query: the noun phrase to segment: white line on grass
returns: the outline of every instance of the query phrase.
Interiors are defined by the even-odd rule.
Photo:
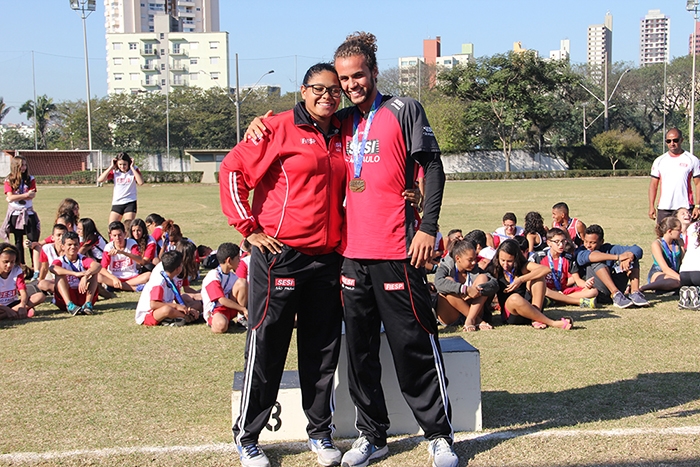
[[[15,463],[27,463],[73,457],[92,458],[100,458],[118,455],[145,454],[190,454],[220,452],[225,453],[236,453],[235,444],[219,443],[194,446],[173,446],[151,447],[147,446],[137,447],[109,448],[92,450],[53,451],[41,453],[12,453],[0,455],[0,462]],[[685,436],[689,435],[696,436],[700,435],[700,426],[689,426],[685,427],[661,428],[637,428],[598,430],[584,430],[510,431],[482,433],[457,433],[454,441],[473,441],[484,442],[494,440],[504,440],[522,437],[555,437],[559,438],[575,436],[591,436],[614,437],[648,435],[659,435],[663,436],[676,435]],[[298,442],[269,444],[302,449],[307,443]]]

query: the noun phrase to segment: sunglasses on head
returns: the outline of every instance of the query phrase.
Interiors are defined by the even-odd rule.
[[[673,143],[678,143],[680,140],[680,138],[675,138],[671,139],[667,139],[664,141],[668,144]]]

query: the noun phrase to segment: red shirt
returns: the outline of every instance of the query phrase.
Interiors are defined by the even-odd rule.
[[[336,130],[327,143],[324,136],[314,125],[302,102],[294,109],[266,119],[265,124],[271,133],[270,137],[256,144],[251,141],[241,142],[231,150],[220,166],[220,194],[222,209],[228,220],[245,238],[259,227],[268,235],[303,253],[311,255],[326,254],[335,250],[339,244],[343,219],[343,188],[345,184],[345,169],[343,160],[341,140]],[[255,189],[252,207],[248,199],[251,189]],[[334,118],[334,124],[339,127],[339,122]]]

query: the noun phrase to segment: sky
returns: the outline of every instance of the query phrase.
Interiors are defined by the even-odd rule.
[[[561,39],[570,39],[572,63],[585,63],[587,26],[602,23],[608,10],[613,16],[613,60],[629,62],[638,65],[640,21],[650,9],[658,9],[671,18],[671,58],[688,54],[688,37],[692,33],[693,16],[685,10],[686,0],[380,0],[350,3],[288,0],[265,0],[252,9],[250,1],[220,0],[220,30],[229,32],[230,84],[235,87],[234,55],[239,54],[240,86],[252,85],[268,70],[276,71],[261,80],[261,84],[279,85],[284,92],[293,91],[309,66],[317,62],[331,60],[334,50],[348,34],[358,30],[371,31],[378,39],[378,65],[380,70],[396,67],[400,56],[421,56],[423,40],[440,36],[442,55],[459,54],[462,43],[473,43],[476,57],[511,51],[514,42],[520,41],[525,48],[537,50],[542,57],[559,48]],[[2,123],[18,123],[26,120],[17,110],[24,102],[33,98],[33,76],[37,95],[45,94],[56,101],[86,99],[82,22],[79,15],[69,8],[69,0],[0,0],[3,21],[0,27],[0,95],[7,105],[15,107]],[[103,97],[107,94],[105,48],[104,1],[97,0],[97,9],[87,20],[91,97]],[[34,59],[34,74],[32,70],[32,50]]]

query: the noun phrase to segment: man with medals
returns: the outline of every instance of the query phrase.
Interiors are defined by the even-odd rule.
[[[349,467],[362,466],[389,453],[386,440],[389,421],[380,379],[381,369],[379,358],[380,327],[383,323],[402,393],[429,442],[428,450],[434,467],[456,467],[460,461],[452,448],[453,438],[448,397],[436,322],[432,310],[423,266],[433,252],[445,179],[438,145],[421,105],[413,99],[383,96],[377,91],[376,37],[368,33],[354,33],[336,51],[334,60],[343,90],[355,106],[340,112],[341,128],[349,172],[346,213],[340,251],[345,257],[341,271],[348,363],[349,390],[356,408],[356,423],[360,436],[343,456],[341,465]],[[401,195],[403,190],[413,188],[419,164],[425,171],[425,204],[423,221],[416,232],[414,211]]]

